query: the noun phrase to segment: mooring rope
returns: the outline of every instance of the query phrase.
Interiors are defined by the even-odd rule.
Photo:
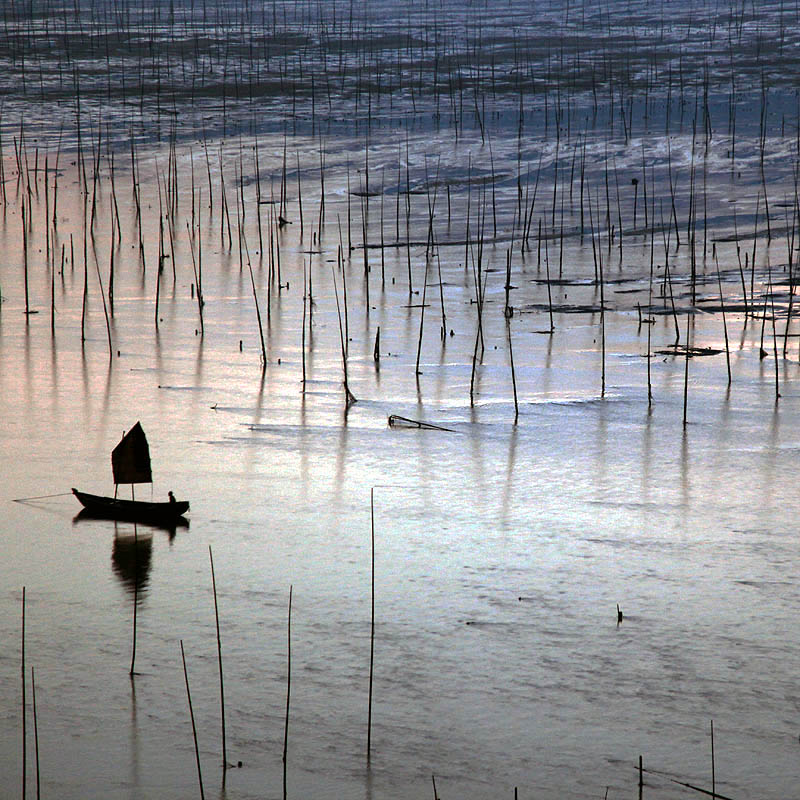
[[[12,502],[23,503],[34,500],[54,498],[57,497],[67,496],[72,494],[72,492],[66,492],[62,493],[39,496],[25,498],[13,499]]]

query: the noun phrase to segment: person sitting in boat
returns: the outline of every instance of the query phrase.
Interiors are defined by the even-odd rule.
[[[169,501],[170,503],[174,503],[176,502],[175,497],[171,489],[168,493]]]

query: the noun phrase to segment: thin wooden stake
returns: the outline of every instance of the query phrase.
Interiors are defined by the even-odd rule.
[[[368,765],[371,757],[371,734],[374,658],[375,611],[375,536],[374,513],[374,488],[371,488],[370,500],[371,508],[371,621],[370,644],[370,659],[368,705],[367,757]]]
[[[217,643],[219,672],[220,692],[220,702],[221,724],[223,770],[228,768],[226,741],[225,710],[222,654],[219,618],[217,594],[212,548],[209,545],[209,552],[214,602]]]
[[[261,349],[262,369],[266,369],[267,363],[267,355],[263,331],[260,308],[258,298],[252,267],[252,266],[248,261],[248,266],[251,279],[251,283],[255,305],[260,338]]]
[[[605,316],[604,285],[602,252],[598,246],[599,281],[600,291],[600,323],[601,345],[601,397],[605,397],[606,377],[606,357],[605,334]],[[598,202],[598,217],[599,215],[599,200]]]
[[[290,584],[287,625],[287,678],[286,703],[283,754],[282,758],[283,766],[283,798],[286,800],[287,794],[287,762],[288,740],[290,701],[291,677],[291,620],[292,598],[293,587]]]
[[[639,776],[639,784],[638,782],[639,791],[640,797],[644,783],[643,778],[643,760],[642,755],[639,755],[639,764],[638,768]]]
[[[715,763],[714,738],[714,732],[713,719],[710,722],[711,746],[711,757],[712,779],[712,797],[716,797]]]
[[[303,265],[304,288],[303,291],[303,309],[302,324],[301,341],[302,363],[302,380],[303,392],[305,392],[306,382],[306,327],[308,296],[308,276],[304,260]],[[310,258],[309,260],[309,272],[310,270]]]
[[[180,640],[180,645],[187,696],[193,735],[200,792],[201,800],[204,800],[204,793],[201,768],[199,749],[197,735],[196,726],[191,698],[187,668],[183,643],[183,640]]]
[[[31,666],[31,680],[32,708],[34,727],[35,766],[36,772],[36,792],[37,800],[40,800],[41,792],[40,769],[39,746],[37,709],[35,687],[35,670]]]
[[[26,703],[26,682],[25,659],[25,622],[26,600],[26,589],[23,585],[22,592],[22,617],[21,640],[21,668],[22,690],[22,800],[26,799],[27,769],[27,726]]]
[[[717,265],[717,271],[719,290],[725,340],[728,381],[728,386],[730,386],[732,381],[730,358],[730,351],[728,334],[724,301],[719,264],[715,253],[715,258]]]
[[[508,343],[510,363],[512,382],[513,395],[515,412],[514,422],[515,426],[518,422],[519,412],[517,390],[513,352],[511,330],[510,319],[506,319],[506,327]]]
[[[686,341],[685,346],[685,369],[684,382],[683,405],[683,426],[686,427],[687,423],[688,391],[689,358],[690,346],[689,326],[690,316],[690,312],[687,311]]]
[[[346,408],[357,401],[357,399],[353,394],[349,388],[347,368],[347,357],[346,334],[343,325],[336,279],[335,269],[332,264],[332,270],[339,326],[340,340],[343,367],[344,379],[343,383],[345,391]],[[341,246],[339,248],[339,262],[342,266]],[[344,284],[346,279],[343,271],[342,278]]]

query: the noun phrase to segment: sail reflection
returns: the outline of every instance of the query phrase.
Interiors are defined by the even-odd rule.
[[[127,590],[135,595],[144,593],[148,583],[151,564],[152,548],[152,533],[141,534],[137,532],[132,534],[127,533],[115,535],[112,547],[112,568]]]

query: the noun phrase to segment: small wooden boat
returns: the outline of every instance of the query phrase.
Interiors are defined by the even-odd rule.
[[[84,507],[86,511],[94,516],[112,519],[147,522],[152,524],[173,525],[189,510],[189,501],[176,501],[171,492],[169,502],[150,502],[133,499],[125,500],[116,497],[100,496],[79,491],[73,487],[72,492]],[[115,486],[125,483],[152,483],[152,476],[148,442],[141,426],[138,421],[112,451],[112,468]]]
[[[153,502],[134,500],[129,500],[95,495],[79,491],[73,487],[72,492],[90,515],[111,519],[130,521],[140,521],[161,524],[173,524],[189,510],[189,501],[159,502]]]

